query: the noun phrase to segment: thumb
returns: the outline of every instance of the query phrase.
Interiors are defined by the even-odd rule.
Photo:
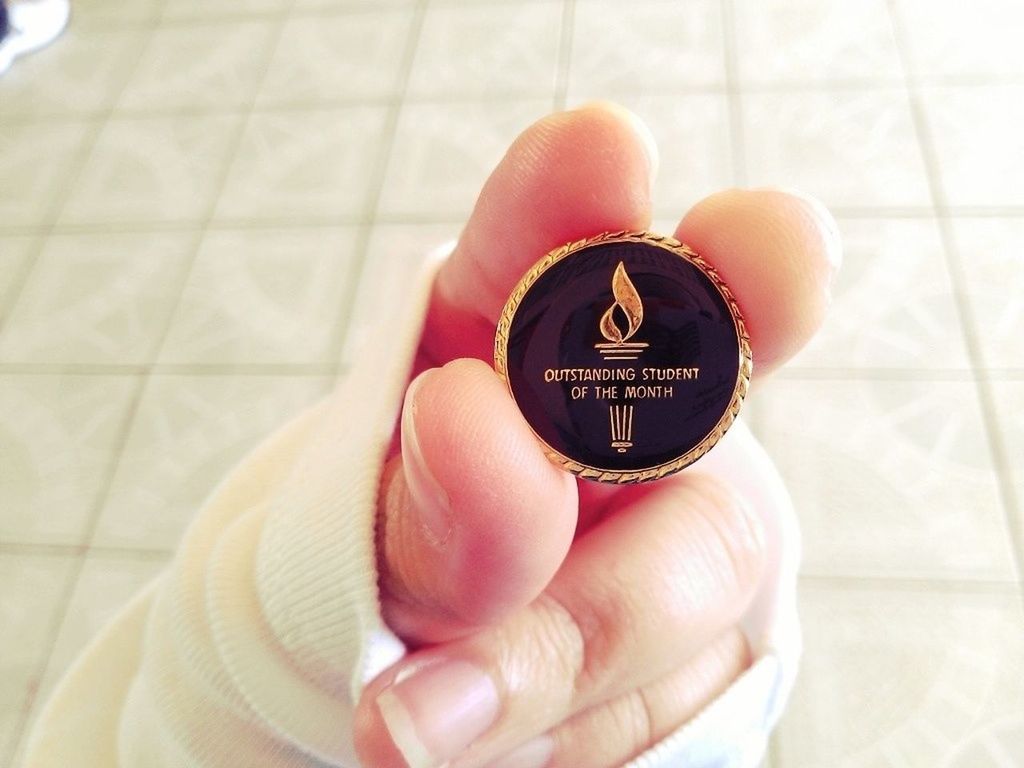
[[[489,366],[477,360],[461,359],[419,375],[409,387],[402,411],[401,454],[390,462],[384,473],[378,512],[377,548],[384,619],[408,642],[439,642],[460,636],[532,601],[546,586],[562,562],[572,541],[577,517],[576,485],[572,477],[550,464],[500,379]]]

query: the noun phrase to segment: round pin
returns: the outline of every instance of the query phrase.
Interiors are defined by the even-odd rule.
[[[689,247],[672,238],[645,232],[606,233],[556,248],[533,265],[514,288],[498,322],[495,343],[495,368],[507,383],[514,400],[554,463],[575,474],[600,481],[623,483],[655,480],[691,464],[711,449],[737,418],[753,370],[749,337],[736,300],[715,270]]]

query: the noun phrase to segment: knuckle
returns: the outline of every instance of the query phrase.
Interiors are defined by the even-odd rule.
[[[712,573],[716,573],[722,589],[732,595],[748,595],[759,583],[767,556],[764,524],[755,509],[735,492],[711,478],[702,477],[696,480],[696,493],[692,495],[691,510],[700,524],[698,535],[703,556]]]
[[[582,611],[576,606],[570,607],[570,602],[560,599],[549,590],[541,595],[535,603],[541,614],[540,624],[549,668],[566,683],[566,696],[571,707],[576,708],[585,705],[584,699],[595,687],[595,678],[603,666],[597,660],[603,656],[599,646],[607,641],[607,621],[599,612],[588,609]]]

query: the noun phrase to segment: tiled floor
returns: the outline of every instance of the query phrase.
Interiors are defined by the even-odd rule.
[[[820,337],[753,400],[750,416],[788,478],[803,522],[806,550],[802,584],[807,657],[791,708],[772,746],[772,768],[1007,768],[1024,765],[1024,626],[1021,564],[1024,560],[1024,150],[1024,17],[1016,0],[874,0],[858,3],[805,0],[76,0],[71,28],[50,50],[17,63],[0,82],[0,627],[0,766],[17,766],[26,728],[62,670],[110,613],[166,561],[194,507],[245,449],[327,388],[351,364],[369,307],[389,300],[413,254],[456,233],[487,173],[515,133],[548,110],[592,98],[615,98],[646,117],[662,149],[656,220],[667,228],[698,197],[727,185],[795,185],[821,196],[837,213],[848,249],[830,319]]]

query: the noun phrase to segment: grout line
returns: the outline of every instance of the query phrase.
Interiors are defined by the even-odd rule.
[[[798,578],[801,587],[823,588],[845,590],[898,591],[938,593],[1003,594],[1013,595],[1019,594],[1017,582],[1012,580],[980,579],[949,577],[868,576],[810,574],[801,572]]]
[[[0,555],[51,557],[89,557],[154,561],[167,560],[175,554],[173,549],[99,545],[98,546],[86,545],[8,541],[0,541]]]
[[[980,343],[980,334],[966,290],[966,272],[955,235],[940,167],[940,160],[920,91],[920,85],[909,52],[905,28],[895,0],[888,0],[887,6],[907,87],[912,117],[924,160],[930,193],[937,213],[946,266],[954,286],[953,296],[967,353],[973,369],[975,385],[1003,509],[1004,521],[1010,540],[1020,596],[1024,602],[1024,522],[1010,475],[1008,453],[1002,437],[996,399]]]
[[[748,180],[745,133],[741,93],[739,85],[739,68],[736,38],[735,9],[732,0],[720,0],[726,85],[725,89],[728,105],[728,121],[734,185],[742,187],[747,186]]]
[[[328,376],[335,374],[336,366],[332,363],[160,363],[145,364],[70,363],[9,362],[0,364],[0,375],[10,376],[14,375],[37,376],[53,375],[62,376],[241,376],[308,377]]]
[[[82,540],[87,543],[85,548],[76,555],[57,603],[50,634],[34,678],[42,680],[51,662],[57,639],[86,560],[85,553],[90,550],[101,515],[111,491],[114,478],[149,381],[149,369],[153,366],[147,366],[147,371],[138,378],[128,399],[125,413],[112,444],[111,458],[103,476],[102,490],[98,492],[83,531]],[[204,221],[197,230],[190,257],[183,262],[176,290],[177,298],[167,315],[162,332],[153,342],[154,357],[158,357],[169,332],[183,296],[188,277],[195,262],[208,224],[213,218],[220,197],[225,187],[247,123],[247,116],[239,118],[234,132],[233,143],[229,145]],[[34,687],[27,691],[12,734],[10,751],[6,763],[12,763],[22,746],[30,718],[35,708],[38,689]],[[273,53],[283,33],[284,21],[275,30],[276,34],[270,43],[264,66],[257,77],[251,100],[253,105],[271,63]],[[76,179],[86,163],[84,159],[73,172]],[[133,71],[132,66],[121,85],[122,93]],[[59,204],[62,208],[70,192],[66,191]],[[146,46],[141,45],[137,65]],[[94,142],[103,124],[93,137]]]
[[[354,257],[345,294],[340,303],[340,311],[332,333],[332,339],[328,348],[334,350],[335,358],[332,374],[337,379],[343,372],[345,362],[343,358],[344,346],[368,259],[368,252],[374,228],[378,222],[379,209],[398,129],[399,121],[408,90],[429,0],[417,0],[411,11],[412,16],[408,32],[395,90],[390,101],[382,130],[372,171],[369,178],[361,225],[353,249]]]
[[[575,25],[576,0],[563,0],[560,36],[555,75],[555,84],[553,100],[553,111],[562,111],[566,109],[568,93]]]

